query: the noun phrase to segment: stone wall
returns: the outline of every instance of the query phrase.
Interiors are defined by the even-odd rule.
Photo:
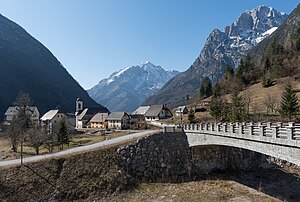
[[[156,134],[139,139],[136,143],[125,146],[118,149],[118,154],[121,155],[121,164],[122,169],[132,176],[141,181],[150,182],[180,182],[189,180],[198,175],[207,174],[218,170],[235,169],[240,169],[244,170],[258,168],[261,163],[265,158],[264,155],[254,152],[238,148],[214,145],[206,146],[189,147],[186,134],[177,132],[179,133],[164,133]]]
[[[140,139],[134,144],[129,145],[118,149],[118,152],[122,157],[121,167],[129,174],[142,181],[159,182],[178,182],[183,181],[189,177],[191,169],[189,144],[188,144],[186,135],[183,133],[159,133],[161,134],[156,134]]]

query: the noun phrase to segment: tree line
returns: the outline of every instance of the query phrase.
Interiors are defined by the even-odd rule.
[[[242,86],[250,83],[246,75],[245,69],[250,68],[252,63],[247,58],[241,62],[243,68],[239,70],[239,66],[235,73],[230,66],[225,67],[224,76],[222,80],[218,82],[213,86],[211,80],[207,77],[203,79],[200,91],[200,98],[202,99],[211,96],[211,99],[208,110],[210,115],[217,121],[226,121],[237,122],[248,121],[254,117],[260,111],[258,103],[253,101],[253,92],[245,91],[244,93],[240,93],[242,87],[237,85],[238,82]],[[262,104],[266,110],[266,115],[274,114],[278,113],[282,117],[291,120],[299,113],[299,105],[298,98],[292,84],[288,83],[285,87],[280,100],[276,94],[267,93],[264,98]],[[195,119],[192,111],[188,116],[190,121]],[[229,92],[231,93],[229,102],[224,95]],[[230,85],[231,89],[223,89],[229,87],[225,83],[231,81]],[[222,88],[220,84],[220,83],[222,83]],[[251,107],[251,113],[249,112]]]

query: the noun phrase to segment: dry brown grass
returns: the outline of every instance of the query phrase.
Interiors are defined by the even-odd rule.
[[[282,92],[284,91],[284,88],[287,83],[292,83],[294,87],[294,89],[297,93],[298,98],[300,98],[300,82],[299,82],[294,79],[290,77],[285,77],[287,78],[282,78],[275,81],[274,85],[267,88],[263,88],[260,82],[251,86],[241,92],[240,95],[251,94],[252,100],[250,105],[250,109],[253,109],[254,105],[257,104],[259,113],[266,113],[266,106],[264,105],[264,101],[267,95],[273,95],[277,97],[278,104],[279,102],[280,104]],[[227,99],[229,99],[230,95],[226,95]]]
[[[246,94],[250,94],[251,96],[250,109],[250,114],[253,114],[255,110],[257,114],[265,114],[267,113],[267,109],[264,103],[265,100],[267,95],[271,95],[276,97],[277,99],[277,106],[279,106],[281,99],[282,92],[284,91],[284,88],[287,83],[292,83],[294,87],[294,89],[299,99],[300,99],[300,82],[296,79],[292,77],[286,77],[274,81],[274,85],[267,88],[263,88],[261,83],[257,83],[251,86],[240,92],[240,95],[245,96]],[[209,114],[208,112],[199,112],[194,114],[197,121],[213,121],[213,119]],[[174,117],[170,119],[163,120],[162,122],[167,123],[180,123],[180,117],[176,117],[174,114]],[[182,116],[183,119],[183,123],[188,123],[188,116],[187,114]],[[231,99],[230,96],[232,95],[228,94],[223,97],[228,101],[232,100]],[[278,112],[273,113],[269,112],[269,115],[274,115],[277,120],[276,116],[280,116]],[[192,107],[190,106],[186,106],[190,109]],[[173,109],[173,112],[175,112],[175,109]]]
[[[69,145],[64,145],[64,150],[75,147],[87,145],[103,141],[107,139],[110,139],[122,136],[128,134],[128,132],[115,132],[108,135],[100,135],[82,134],[73,136],[71,140]],[[3,160],[10,160],[20,158],[20,152],[14,153],[11,149],[11,144],[8,138],[0,138],[0,161]],[[27,157],[36,155],[35,150],[32,148],[25,145],[23,151],[24,149],[24,156]],[[40,154],[45,154],[49,153],[47,149],[41,146],[40,150]],[[56,152],[61,151],[56,146],[52,152]],[[20,147],[19,146],[18,151],[20,151]]]
[[[140,184],[138,188],[131,192],[127,194],[103,199],[100,201],[128,201],[132,202],[145,201],[169,201],[192,202],[196,201],[207,202],[227,201],[236,202],[247,201],[276,202],[280,200],[274,198],[260,192],[238,183],[234,181],[216,180],[206,180],[204,181],[183,183],[177,184],[172,184],[168,183],[164,184],[157,183],[149,184]]]

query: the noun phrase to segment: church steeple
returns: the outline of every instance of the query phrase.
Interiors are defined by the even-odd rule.
[[[83,110],[83,101],[79,98],[77,98],[76,103],[76,110],[77,114],[78,112]]]

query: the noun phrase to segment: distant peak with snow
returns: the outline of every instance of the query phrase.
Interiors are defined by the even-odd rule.
[[[255,37],[261,37],[257,35],[260,35],[264,33],[270,29],[275,27],[279,27],[287,18],[288,16],[286,13],[277,11],[276,9],[262,5],[249,11],[249,10],[242,13],[232,25],[224,29],[227,29],[227,35],[232,37],[236,37],[238,36],[243,38],[248,37],[254,38]],[[257,40],[253,40],[254,43]]]
[[[160,66],[154,65],[150,61],[146,61],[139,65],[132,66],[120,69],[119,71],[115,72],[105,79],[101,80],[98,84],[88,91],[89,95],[95,100],[104,104],[112,111],[132,111],[143,102],[145,98],[152,94],[156,92],[169,80],[179,73],[178,71],[169,71],[164,69]]]
[[[132,66],[120,69],[119,71],[115,72],[109,76],[109,78],[100,81],[98,85],[103,83],[104,80],[108,84],[114,81],[118,78],[122,76],[124,74],[129,74],[131,73],[133,69],[138,69],[142,71],[162,72],[169,72],[172,74],[173,71],[164,70],[161,66],[157,66],[153,64],[149,61],[146,61],[140,65]]]

